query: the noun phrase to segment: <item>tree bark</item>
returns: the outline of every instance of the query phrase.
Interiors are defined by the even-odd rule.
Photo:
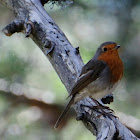
[[[69,92],[72,86],[76,81],[83,65],[84,65],[82,60],[80,56],[78,48],[74,48],[70,43],[64,34],[55,23],[51,17],[47,13],[39,0],[0,0],[0,3],[4,4],[6,7],[10,8],[15,15],[15,20],[4,28],[3,31],[7,36],[11,36],[14,32],[24,32],[26,37],[30,37],[34,41],[49,60],[53,66],[67,90]],[[81,104],[86,105],[93,107],[94,103],[90,98],[85,98],[77,103],[74,108],[80,119],[83,114],[86,114],[86,118],[82,119],[84,124],[93,134],[97,136],[97,140],[110,140],[114,139],[114,140],[118,139],[125,140],[138,140],[138,138],[132,134],[132,132],[127,129],[124,125],[123,126],[117,117],[111,116],[110,117],[101,115],[98,111],[95,111],[86,107],[81,108]]]

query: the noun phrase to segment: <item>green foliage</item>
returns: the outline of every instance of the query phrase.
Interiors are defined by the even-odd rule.
[[[4,58],[4,55],[0,61],[0,77],[3,78],[4,78],[10,81],[14,80],[14,79],[18,81],[16,82],[21,82],[19,81],[18,80],[22,79],[22,82],[26,76],[26,75],[28,72],[27,68],[29,67],[29,62],[26,62],[22,59],[17,56],[16,55],[14,52],[8,52],[8,53]]]

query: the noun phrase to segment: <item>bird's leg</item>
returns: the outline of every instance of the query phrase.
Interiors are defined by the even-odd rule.
[[[115,117],[117,117],[112,114],[114,111],[108,107],[104,106],[95,99],[91,98],[94,102],[96,105],[97,106],[83,105],[82,103],[81,107],[87,107],[94,110],[99,113],[102,114],[97,116],[97,117],[101,117],[101,115],[105,116],[106,118],[106,116],[110,118],[111,116]],[[105,109],[110,111],[109,112],[105,111]]]
[[[116,118],[116,116],[112,114],[112,111],[108,112],[107,112],[103,110],[107,108],[104,108],[98,105],[99,106],[94,106],[84,105],[80,105],[83,107],[87,107],[93,110],[94,110],[100,114],[101,115],[96,116],[99,117],[103,116],[102,115],[106,117],[106,116],[110,118],[112,116]],[[84,118],[85,118],[85,117],[84,116]],[[82,120],[82,119],[81,118],[81,120]]]
[[[81,108],[86,107],[90,109],[94,110],[99,113],[105,112],[103,111],[101,112],[97,106],[91,106],[82,104],[81,107],[83,107]],[[85,115],[84,113],[83,115]]]
[[[90,97],[94,102],[97,106],[95,106],[99,109],[106,109],[110,111],[110,113],[111,113],[115,112],[107,106],[102,105],[102,104],[95,99],[91,97]]]

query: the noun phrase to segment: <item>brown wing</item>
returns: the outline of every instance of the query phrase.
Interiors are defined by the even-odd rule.
[[[73,87],[69,96],[74,95],[79,92],[79,91],[85,87],[90,83],[98,78],[100,74],[106,66],[106,63],[102,61],[98,60],[92,60],[92,59],[85,65],[83,66],[85,67],[83,67],[79,78]]]
[[[106,66],[105,62],[104,62],[100,60],[95,60],[91,59],[88,63],[84,65],[81,71],[81,72],[80,76],[86,73],[91,70],[95,70],[97,67],[97,69],[101,67],[102,70],[102,66],[104,69],[105,64]]]

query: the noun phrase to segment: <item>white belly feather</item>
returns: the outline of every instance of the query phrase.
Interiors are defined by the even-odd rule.
[[[75,97],[75,101],[73,102],[76,102],[86,97],[91,96],[92,96],[92,98],[96,99],[100,99],[109,94],[113,92],[119,83],[120,81],[116,83],[112,86],[107,86],[101,87],[97,86],[98,84],[94,82],[90,84],[85,88],[83,89],[78,93],[77,94]]]

